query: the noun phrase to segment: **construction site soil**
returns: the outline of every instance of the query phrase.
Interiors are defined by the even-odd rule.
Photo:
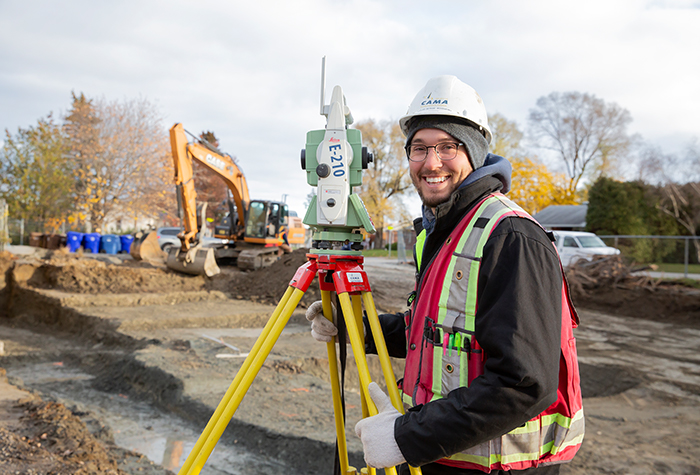
[[[0,335],[5,350],[0,362],[10,377],[0,388],[0,421],[13,420],[0,429],[0,473],[168,473],[166,468],[115,445],[109,429],[89,414],[68,409],[57,397],[12,375],[28,373],[34,365],[48,363],[85,372],[97,390],[144,402],[175,415],[198,432],[204,427],[298,268],[307,261],[304,249],[284,256],[271,267],[250,272],[222,266],[222,274],[209,278],[174,273],[160,261],[138,262],[126,256],[86,255],[57,251],[21,256],[0,252]],[[631,473],[700,473],[700,304],[700,290],[634,273],[617,258],[572,266],[567,273],[582,323],[576,331],[587,425],[586,439],[576,460],[561,469],[564,474]],[[332,473],[335,434],[325,345],[316,344],[310,336],[303,309],[320,298],[316,283],[307,291],[229,425],[221,442],[269,458],[282,466],[307,473]],[[364,262],[379,312],[402,312],[413,285],[414,267],[381,258],[369,258]],[[362,466],[361,446],[352,429],[361,416],[357,377],[349,354],[346,385],[347,433],[351,464]],[[372,375],[381,375],[376,358],[368,356]],[[395,373],[402,372],[402,361],[393,361]],[[230,473],[256,473],[234,468]]]

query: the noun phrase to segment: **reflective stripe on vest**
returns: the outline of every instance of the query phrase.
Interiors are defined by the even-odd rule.
[[[416,243],[414,249],[414,254],[416,262],[417,268],[419,271],[421,265],[423,249],[427,233],[424,228],[416,237]]]
[[[524,210],[501,194],[492,194],[476,206],[447,239],[425,273],[413,311],[414,315],[407,336],[409,344],[417,342],[422,329],[421,351],[408,352],[402,398],[407,407],[445,397],[454,389],[467,386],[483,372],[484,356],[474,338],[478,274],[484,247],[491,233],[504,217],[516,216],[532,219]],[[579,385],[580,385],[571,325],[573,308],[570,304],[564,279],[562,291],[562,351],[563,379],[560,371],[559,400],[544,412],[524,425],[496,439],[441,460],[443,464],[485,471],[523,469],[543,464],[562,463],[570,460],[579,448],[584,435],[584,422]],[[441,292],[437,301],[431,296],[421,298],[421,290]],[[425,235],[423,231],[418,237],[416,246],[424,247]],[[416,260],[420,270],[422,249],[416,249]],[[419,302],[428,300],[430,308],[426,308]]]

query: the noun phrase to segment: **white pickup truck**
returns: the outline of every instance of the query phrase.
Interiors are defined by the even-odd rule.
[[[568,231],[552,231],[556,238],[556,243],[564,268],[570,265],[581,259],[591,261],[594,255],[615,255],[620,254],[619,249],[608,246],[596,235],[588,232]]]

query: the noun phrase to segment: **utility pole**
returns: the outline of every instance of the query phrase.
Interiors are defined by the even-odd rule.
[[[388,255],[389,259],[391,257],[392,239],[392,234],[393,226],[388,226],[387,228],[389,232],[388,235]]]

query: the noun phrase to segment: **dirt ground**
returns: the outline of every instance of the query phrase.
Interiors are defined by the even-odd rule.
[[[228,267],[212,279],[176,274],[158,262],[143,263],[117,257],[76,255],[57,251],[41,259],[0,254],[0,271],[8,277],[0,285],[0,312],[5,312],[3,338],[9,365],[48,352],[94,373],[101,389],[135,394],[190,420],[206,420],[243,361],[231,347],[248,352],[297,268],[307,260],[303,251],[286,255],[271,268],[245,273]],[[579,455],[561,473],[700,473],[700,404],[700,292],[677,285],[631,285],[629,279],[598,285],[572,285],[573,298],[582,316],[577,333],[587,425],[586,439]],[[333,416],[328,397],[327,357],[324,346],[312,342],[302,309],[320,297],[313,284],[249,391],[227,432],[234,434],[226,442],[260,449],[273,437],[277,456],[291,466],[304,466],[306,473],[328,473],[302,460],[317,450],[329,452],[333,438]],[[121,473],[130,469],[107,464],[120,458],[111,453],[110,443],[96,439],[107,455],[77,459],[71,440],[83,440],[80,432],[62,432],[41,426],[30,432],[27,421],[22,429],[7,428],[0,451],[22,473],[77,473],[74,463],[91,463],[89,473]],[[404,311],[406,298],[412,286],[414,268],[381,259],[368,259],[365,265],[379,312]],[[347,382],[348,444],[355,462],[362,454],[351,428],[361,415],[355,379]],[[53,422],[69,415],[59,404],[37,401],[5,406],[5,411],[27,411],[24,421],[54,411]],[[44,329],[71,342],[78,340],[85,342],[69,352],[57,341],[31,337],[21,328]],[[57,450],[47,455],[38,449],[45,433]],[[58,466],[48,469],[41,468],[50,455]],[[397,374],[402,362],[394,362]],[[352,361],[347,374],[354,374]]]
[[[50,401],[44,401],[38,396],[9,384],[4,369],[0,368],[0,459],[0,474],[27,474],[88,475],[96,474],[125,475],[130,473],[159,474],[169,473],[146,459],[142,455],[117,447],[108,428],[98,424],[95,430],[90,430],[80,418],[62,404]]]

